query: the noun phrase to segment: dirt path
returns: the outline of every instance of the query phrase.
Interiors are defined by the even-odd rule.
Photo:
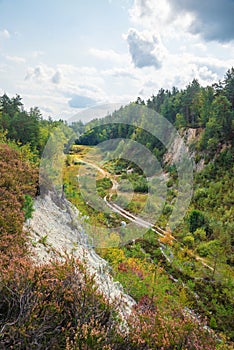
[[[138,217],[127,211],[118,205],[107,200],[107,196],[105,196],[103,200],[109,208],[123,217],[134,223],[139,226],[150,229],[161,237],[165,237],[168,232],[167,232],[160,227],[158,227],[151,223],[139,217]],[[112,185],[111,191],[112,193],[117,191],[118,187],[118,183],[115,179],[114,176],[94,163],[85,161],[81,158],[81,162],[93,167],[99,171],[99,172],[105,176],[110,178],[112,182],[113,186]],[[213,271],[213,267],[212,267],[205,262],[202,258],[194,254],[194,259],[195,257],[196,261],[200,261],[202,265],[212,271]],[[174,238],[171,234],[172,239],[178,242],[175,237]],[[183,247],[180,248],[183,250]]]

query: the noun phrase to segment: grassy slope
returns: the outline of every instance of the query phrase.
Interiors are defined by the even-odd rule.
[[[222,217],[223,223],[231,219],[230,203],[232,199],[232,193],[227,189],[233,181],[231,177],[232,168],[222,156],[217,158],[215,173],[208,165],[201,173],[196,176],[195,185],[195,196],[190,208],[190,212],[195,208],[204,211],[209,225],[207,231],[211,235],[206,235],[205,240],[195,239],[192,247],[186,246],[182,241],[188,234],[188,221],[186,220],[177,232],[179,238],[184,249],[181,252],[180,245],[175,244],[173,248],[168,247],[166,251],[169,255],[172,248],[174,259],[172,264],[168,264],[160,251],[159,243],[154,233],[148,232],[144,238],[123,248],[98,250],[100,254],[110,262],[113,269],[114,277],[121,282],[128,293],[138,300],[147,295],[155,298],[164,307],[168,304],[172,309],[174,305],[192,308],[208,319],[208,324],[216,330],[222,331],[232,338],[233,334],[232,328],[233,312],[233,286],[232,281],[233,271],[230,265],[224,264],[224,261],[218,261],[217,273],[213,276],[209,269],[205,269],[200,262],[195,260],[193,256],[197,253],[200,244],[208,244],[216,239],[221,239],[224,235],[224,230],[216,237],[212,224],[213,220]],[[67,195],[82,212],[91,216],[91,220],[98,219],[102,224],[108,222],[107,218],[94,212],[83,202],[78,192],[74,193],[74,177],[77,172],[77,167],[71,163],[70,167],[65,170],[65,182],[69,181]],[[198,192],[205,191],[209,199],[213,197],[214,206],[209,206],[199,199]],[[204,258],[209,264],[213,264],[212,256],[208,255]],[[168,196],[168,205],[172,205],[173,196]],[[177,283],[171,280],[170,275],[178,279]],[[168,213],[162,216],[161,221],[165,221]],[[171,191],[173,191],[173,180]],[[215,189],[219,188],[219,193]]]

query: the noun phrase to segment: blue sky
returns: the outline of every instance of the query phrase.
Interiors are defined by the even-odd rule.
[[[234,11],[234,0],[228,0],[207,0],[203,2],[188,0],[78,0],[0,0],[0,94],[5,92],[11,96],[17,93],[21,95],[27,108],[38,105],[43,115],[67,119],[73,116],[82,108],[109,103],[123,103],[140,97],[147,98],[156,93],[159,88],[171,88],[175,86],[182,88],[195,77],[204,85],[210,84],[222,78],[227,69],[234,65],[234,27],[233,23]]]

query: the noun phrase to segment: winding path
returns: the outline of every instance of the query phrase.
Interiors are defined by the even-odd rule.
[[[134,223],[139,226],[150,229],[161,237],[164,238],[168,232],[157,226],[139,217],[138,217],[127,211],[118,205],[107,200],[107,196],[105,196],[103,200],[109,208],[123,217]],[[97,164],[80,159],[80,161],[96,169],[102,174],[110,178],[112,182],[113,186],[111,187],[112,192],[117,191],[118,186],[118,182],[115,180],[114,176],[105,170],[99,167]],[[203,266],[211,271],[214,271],[213,267],[212,267],[205,262],[204,263],[204,259],[194,254],[193,258],[194,257],[196,261],[200,261]],[[170,234],[172,239],[178,242],[177,239]],[[162,251],[163,255],[167,258],[164,251]],[[183,249],[182,246],[181,249]]]

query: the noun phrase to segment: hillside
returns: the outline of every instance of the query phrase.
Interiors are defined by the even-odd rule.
[[[234,296],[233,245],[233,172],[234,68],[227,73],[221,86],[203,87],[195,80],[183,90],[166,91],[162,89],[147,101],[140,99],[104,118],[92,121],[86,125],[72,123],[73,130],[62,121],[43,120],[38,109],[25,111],[19,95],[11,99],[5,95],[1,96],[0,133],[0,161],[1,165],[0,194],[1,203],[0,222],[1,245],[0,284],[0,349],[127,349],[132,350],[155,349],[232,349],[234,340],[233,325]],[[74,133],[84,131],[74,143]]]

